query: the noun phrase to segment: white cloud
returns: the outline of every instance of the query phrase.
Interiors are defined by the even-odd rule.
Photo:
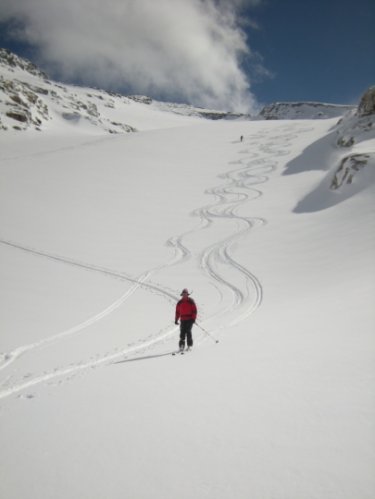
[[[108,0],[14,0],[0,0],[0,21],[20,20],[18,37],[37,47],[41,61],[59,71],[60,78],[69,79],[78,79],[85,84],[151,95],[159,95],[164,98],[177,99],[208,107],[238,110],[250,110],[256,102],[250,91],[250,83],[240,66],[241,57],[251,55],[245,36],[238,19],[240,6],[256,5],[260,0]]]

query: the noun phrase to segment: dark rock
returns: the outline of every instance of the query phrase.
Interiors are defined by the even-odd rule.
[[[11,118],[20,122],[28,122],[28,116],[18,111],[8,111],[5,115]]]
[[[375,86],[372,86],[365,92],[360,101],[360,103],[358,107],[358,115],[361,116],[367,116],[371,114],[375,114]]]

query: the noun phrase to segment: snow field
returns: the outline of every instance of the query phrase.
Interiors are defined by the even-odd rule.
[[[192,123],[191,118],[182,126],[108,138],[97,137],[71,138],[66,132],[24,142],[20,152],[18,138],[9,140],[2,148],[0,230],[2,323],[0,409],[2,451],[0,455],[0,495],[8,498],[77,498],[196,499],[256,498],[371,499],[374,491],[374,401],[371,387],[374,354],[372,298],[374,294],[373,233],[369,229],[374,220],[373,184],[323,211],[317,201],[327,196],[322,183],[336,154],[327,136],[336,120],[316,121]],[[171,357],[179,335],[173,321],[175,304],[182,287],[191,287],[199,308],[199,323],[221,341],[217,344],[195,326],[193,352],[182,357]],[[317,187],[316,206],[304,202]]]

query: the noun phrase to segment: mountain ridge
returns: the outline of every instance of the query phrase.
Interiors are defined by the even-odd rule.
[[[357,106],[349,105],[344,105],[316,102],[307,101],[305,102],[278,102],[267,105],[263,108],[259,114],[259,117],[266,120],[291,119],[328,119],[342,116],[346,113],[355,110]]]
[[[135,95],[128,96],[99,89],[87,88],[70,84],[63,84],[49,79],[48,75],[31,62],[5,49],[0,48],[0,131],[10,130],[25,131],[29,129],[41,131],[53,127],[53,121],[60,120],[68,126],[84,121],[89,128],[106,133],[127,133],[137,131],[138,127],[129,121],[127,114],[130,104],[145,106],[156,111],[202,119],[219,120],[320,119],[339,117],[348,112],[355,111],[356,107],[351,106],[311,102],[282,102],[266,105],[257,116],[200,108],[187,104],[156,101],[149,96]]]

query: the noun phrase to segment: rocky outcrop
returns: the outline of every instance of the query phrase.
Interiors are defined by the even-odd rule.
[[[44,80],[48,80],[48,76],[43,72],[35,65],[29,61],[25,59],[20,57],[8,50],[0,47],[0,62],[7,66],[10,70],[14,70],[18,68],[23,70],[27,72]]]
[[[152,104],[153,100],[153,99],[147,96],[139,95],[129,95],[128,98],[136,102],[149,105]]]
[[[355,144],[373,137],[375,137],[375,87],[370,87],[364,94],[361,99],[358,108],[348,113],[341,119],[339,121],[336,127],[337,138],[336,143],[339,147],[351,148]]]
[[[375,114],[375,86],[372,86],[365,92],[360,101],[357,114],[361,117],[366,116],[373,114]]]
[[[357,109],[345,115],[338,123],[336,127],[336,135],[337,133],[336,145],[340,148],[353,149],[357,144],[371,139],[375,139],[375,86],[368,89],[361,98],[359,105]],[[353,183],[354,177],[365,167],[373,167],[375,153],[371,150],[359,153],[355,153],[355,148],[353,152],[347,155],[342,159],[333,176],[330,187],[332,190],[336,190],[347,184]]]
[[[346,184],[351,184],[356,173],[366,166],[370,158],[370,154],[352,154],[342,159],[340,165],[335,173],[330,186],[331,190],[336,190]]]
[[[127,115],[123,111],[130,102],[125,96],[92,89],[89,93],[84,89],[70,85],[64,85],[49,80],[46,74],[41,71],[32,63],[4,49],[0,49],[0,130],[10,130],[25,131],[31,129],[40,131],[48,129],[52,123],[73,126],[80,122],[95,128],[101,129],[106,133],[116,133],[135,132],[135,128],[121,121],[121,116]],[[115,120],[109,110],[113,110],[117,116]]]
[[[0,74],[0,92],[7,97],[3,103],[4,113],[7,118],[16,122],[11,128],[18,130],[24,130],[30,127],[40,130],[40,126],[43,122],[50,120],[48,107],[34,90],[33,86],[27,83],[14,80],[10,80],[4,79]],[[3,124],[2,129],[8,128]]]

